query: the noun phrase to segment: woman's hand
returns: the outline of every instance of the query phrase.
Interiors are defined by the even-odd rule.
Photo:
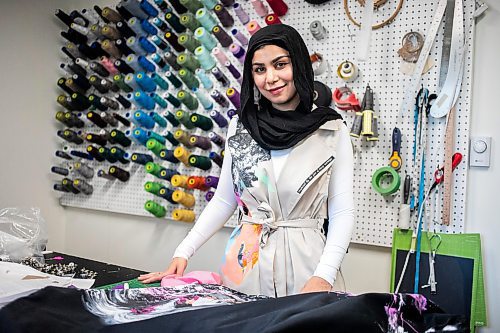
[[[301,293],[309,293],[316,292],[331,291],[332,287],[330,283],[325,280],[321,278],[316,276],[312,276],[305,284],[301,291]]]
[[[155,272],[147,274],[141,275],[137,278],[140,282],[146,284],[161,281],[163,277],[171,275],[176,276],[174,277],[182,276],[187,266],[187,260],[183,258],[177,257],[173,258],[168,268],[163,272]]]

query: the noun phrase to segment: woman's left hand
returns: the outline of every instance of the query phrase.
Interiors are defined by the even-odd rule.
[[[309,293],[316,292],[331,291],[332,287],[330,283],[325,280],[321,278],[316,276],[312,276],[305,284],[301,291],[301,293]]]

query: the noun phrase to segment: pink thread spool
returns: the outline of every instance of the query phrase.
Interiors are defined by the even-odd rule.
[[[229,48],[233,55],[243,64],[244,62],[246,52],[245,51],[242,47],[237,44],[233,43],[234,44],[231,44],[230,48]]]
[[[104,56],[103,55],[100,59],[100,62],[112,76],[113,75],[119,74],[119,72],[114,65],[113,61],[112,61],[108,58]]]
[[[217,47],[215,47],[212,51],[212,55],[217,59],[220,64],[224,66],[224,64],[228,61],[229,61],[225,53]]]
[[[261,28],[257,21],[253,20],[246,25],[247,30],[250,34],[251,35],[255,34]]]
[[[268,9],[261,0],[251,0],[251,3],[256,13],[261,17],[263,17],[267,15],[268,13]]]

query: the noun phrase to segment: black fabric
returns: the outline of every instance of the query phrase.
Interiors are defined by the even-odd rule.
[[[0,332],[11,333],[46,333],[101,332],[105,333],[116,332],[124,333],[149,332],[226,332],[230,333],[305,332],[342,332],[372,333],[388,332],[388,318],[386,312],[386,306],[401,308],[397,316],[403,318],[406,332],[423,332],[432,327],[435,332],[443,332],[442,328],[447,325],[454,325],[458,328],[455,332],[468,332],[468,326],[462,317],[444,314],[441,309],[432,303],[427,302],[425,310],[420,311],[415,308],[414,298],[408,295],[401,295],[399,303],[395,303],[396,296],[389,294],[365,294],[357,296],[347,296],[343,294],[329,293],[304,294],[240,304],[189,311],[126,324],[106,326],[100,322],[98,318],[85,310],[82,303],[82,291],[71,289],[47,287],[29,296],[16,300],[0,310]]]
[[[241,108],[238,112],[241,121],[252,137],[263,148],[269,150],[276,150],[290,148],[314,132],[328,120],[343,119],[336,111],[328,107],[320,106],[313,110],[314,75],[307,47],[299,33],[292,27],[282,24],[263,27],[251,37],[245,59],[241,92]],[[294,84],[300,97],[300,102],[294,112],[285,112],[274,109],[269,101],[261,95],[260,101],[254,101],[254,83],[252,75],[252,62],[255,51],[263,45],[278,45],[289,52],[293,69]]]

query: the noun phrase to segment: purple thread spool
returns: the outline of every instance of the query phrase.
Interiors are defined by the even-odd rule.
[[[233,76],[237,80],[241,78],[241,74],[235,66],[233,65],[228,61],[227,60],[224,64],[224,65],[229,71]]]
[[[213,90],[210,94],[210,95],[214,100],[217,103],[221,106],[224,107],[229,107],[229,101],[217,90]]]
[[[205,179],[205,185],[206,185],[213,188],[217,188],[219,180],[219,177],[213,176],[207,176]]]
[[[227,111],[227,115],[229,118],[230,119],[236,115],[236,110],[232,109],[230,109]]]
[[[229,48],[232,53],[242,64],[244,63],[245,55],[245,50],[240,46],[234,43],[232,44],[231,44]]]
[[[213,197],[214,196],[214,192],[212,191],[207,191],[205,195],[205,199],[209,202]]]
[[[248,40],[244,34],[242,32],[235,28],[234,27],[231,31],[231,34],[244,46],[248,45]]]
[[[223,160],[222,156],[218,154],[215,152],[210,152],[209,154],[209,158],[216,164],[220,167],[222,167],[222,164]]]
[[[210,140],[216,144],[217,145],[223,147],[225,143],[225,139],[223,137],[212,131],[213,132],[210,132],[208,136]]]
[[[249,15],[246,13],[239,3],[234,3],[233,8],[237,16],[242,24],[245,25],[250,21]]]
[[[228,7],[232,6],[235,2],[235,0],[221,0],[222,4],[226,7]]]
[[[228,88],[226,91],[226,95],[234,106],[238,109],[240,109],[241,106],[240,101],[240,93],[234,88]]]
[[[234,25],[234,20],[230,13],[228,12],[226,8],[221,5],[217,5],[214,7],[214,11],[222,25],[225,27],[230,27]]]
[[[214,26],[212,30],[212,32],[215,36],[219,42],[223,47],[229,47],[233,42],[232,38],[231,37],[225,30],[218,26]]]
[[[230,82],[226,75],[220,70],[216,67],[215,67],[213,68],[212,68],[211,72],[217,80],[218,81],[223,85],[221,86],[228,87],[230,84]]]
[[[208,150],[212,147],[210,139],[207,138],[202,136],[195,135],[191,135],[189,140],[193,145],[204,150]]]
[[[212,110],[209,115],[217,124],[220,128],[223,128],[227,126],[228,125],[228,121],[226,119],[221,113],[216,110]]]

